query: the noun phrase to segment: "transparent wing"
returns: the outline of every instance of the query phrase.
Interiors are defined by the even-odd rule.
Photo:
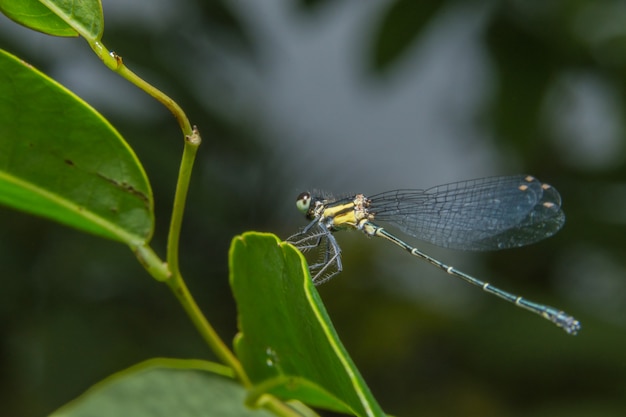
[[[406,233],[419,239],[442,247],[466,250],[493,250],[524,246],[552,236],[562,227],[565,217],[561,209],[561,198],[557,190],[531,176],[519,176],[491,177],[446,184],[423,190],[398,190],[381,193],[371,197],[370,213],[375,215],[374,221],[388,222]]]

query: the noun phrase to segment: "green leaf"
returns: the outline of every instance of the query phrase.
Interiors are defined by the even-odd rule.
[[[146,243],[151,237],[154,225],[152,192],[144,171],[135,155],[116,130],[99,114],[71,92],[12,55],[0,50],[0,154],[0,203],[34,214],[42,216],[88,232],[130,244]]]
[[[230,251],[230,282],[238,307],[240,332],[235,339],[235,349],[245,369],[256,387],[256,396],[266,391],[284,400],[296,399],[312,406],[363,416],[375,416],[384,415],[337,336],[317,292],[312,284],[304,258],[298,250],[270,234],[246,233],[233,240]]]
[[[16,22],[35,30],[54,36],[74,36],[78,34],[91,41],[97,41],[101,39],[104,28],[102,8],[100,0],[0,0],[0,11]]]
[[[116,417],[123,416],[142,417],[165,416],[187,417],[208,416],[233,417],[269,417],[270,414],[262,410],[252,410],[245,407],[244,402],[246,392],[244,388],[226,376],[226,371],[222,365],[197,360],[153,359],[137,365],[116,374],[95,385],[78,398],[53,413],[50,417]]]
[[[37,0],[0,0],[0,11],[15,22],[34,30],[55,36],[76,36],[79,34],[74,29],[49,9]]]
[[[38,0],[47,7],[79,33],[83,37],[90,41],[97,41],[101,39],[103,33],[104,25],[102,7],[100,0]]]

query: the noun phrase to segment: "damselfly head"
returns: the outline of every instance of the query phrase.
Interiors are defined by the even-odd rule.
[[[308,192],[304,192],[297,196],[296,205],[299,211],[305,215],[307,219],[312,220],[318,216],[323,208],[326,204],[327,200],[316,195],[312,195],[312,194]]]
[[[301,212],[306,215],[308,214],[309,209],[311,205],[311,194],[308,192],[304,192],[300,194],[299,194],[296,201],[296,206],[300,212]]]

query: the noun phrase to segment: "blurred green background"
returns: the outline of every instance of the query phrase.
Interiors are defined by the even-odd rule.
[[[423,250],[467,272],[513,292],[563,309],[582,321],[582,332],[573,338],[548,323],[470,287],[383,242],[350,232],[337,236],[344,251],[344,273],[319,289],[340,336],[386,412],[400,416],[623,416],[626,410],[626,7],[622,1],[499,2],[489,1],[379,1],[369,2],[297,1],[104,0],[105,44],[124,58],[125,64],[177,100],[203,133],[184,225],[181,264],[189,286],[203,310],[227,341],[236,333],[236,310],[228,287],[227,252],[232,237],[246,230],[270,231],[284,238],[305,224],[293,205],[298,192],[316,187],[337,193],[376,192],[396,188],[420,188],[479,176],[530,173],[560,190],[568,219],[563,230],[553,238],[527,248],[493,253],[463,253],[419,245]],[[149,357],[213,358],[166,287],[149,278],[126,247],[0,207],[0,416],[39,416],[49,413],[104,377]],[[155,102],[104,67],[81,39],[59,39],[32,32],[0,16],[0,46],[32,63],[91,103],[120,130],[144,163],[156,195],[157,227],[154,246],[162,255],[182,143],[175,120]]]

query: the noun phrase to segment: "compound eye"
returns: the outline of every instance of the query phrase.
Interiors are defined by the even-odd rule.
[[[297,196],[296,205],[298,209],[298,210],[304,214],[307,214],[308,210],[309,210],[311,201],[311,197],[310,193],[306,192],[304,192]]]

